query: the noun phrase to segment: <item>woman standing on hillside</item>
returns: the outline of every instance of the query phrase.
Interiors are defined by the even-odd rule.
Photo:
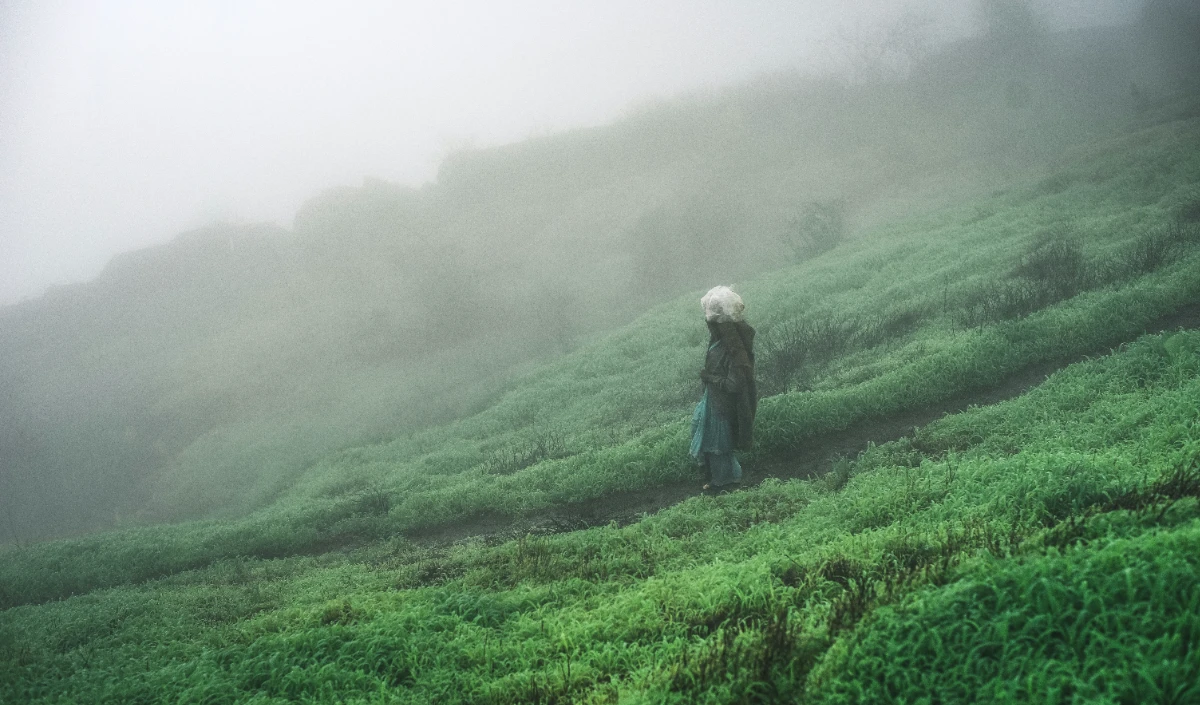
[[[734,452],[751,448],[757,397],[755,380],[753,342],[755,330],[743,320],[744,303],[741,298],[728,287],[716,286],[700,299],[711,336],[700,377],[704,384],[704,393],[693,415],[690,453],[697,463],[708,468],[711,481],[704,486],[705,490],[738,486],[742,477],[742,471]]]

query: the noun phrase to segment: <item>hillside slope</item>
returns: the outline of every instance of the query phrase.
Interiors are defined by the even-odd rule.
[[[830,432],[991,388],[1033,364],[1059,364],[1112,347],[1111,353],[1068,366],[1020,398],[945,417],[891,443],[873,446],[814,481],[768,482],[732,495],[692,498],[634,524],[438,547],[411,538],[422,530],[488,513],[510,519],[635,488],[699,479],[686,460],[686,418],[699,391],[693,377],[706,339],[695,292],[667,302],[612,333],[510,381],[486,408],[461,420],[324,456],[265,508],[240,519],[141,528],[9,550],[0,567],[0,700],[350,702],[845,702],[961,699],[979,693],[1001,702],[1053,697],[1117,701],[1195,700],[1200,594],[1199,337],[1194,329],[1141,336],[1153,322],[1200,301],[1200,113],[1186,100],[1120,136],[1079,148],[1046,178],[928,215],[884,225],[800,264],[747,281],[740,289],[761,336],[759,445],[745,460],[749,471],[781,463]]]
[[[804,216],[815,208],[837,209],[851,238],[893,219],[980,196],[1020,180],[1053,172],[1068,149],[1142,120],[1164,119],[1152,104],[1165,85],[1136,32],[1126,27],[1048,36],[1038,57],[1011,57],[987,42],[967,42],[925,59],[905,81],[858,84],[786,76],[646,108],[613,125],[459,154],[447,160],[436,183],[414,190],[372,180],[316,196],[298,212],[293,229],[220,225],[180,236],[168,245],[121,256],[94,282],[68,287],[0,312],[0,542],[13,543],[87,531],[207,516],[240,516],[287,493],[302,472],[333,450],[391,437],[469,415],[494,402],[507,377],[586,343],[683,292],[719,281],[740,281],[816,254]],[[619,418],[615,434],[658,422],[657,409],[676,408],[692,393],[682,378],[674,392],[654,392],[647,418]],[[870,243],[854,266],[871,270]],[[805,305],[820,293],[815,289],[787,305]],[[1130,94],[1129,83],[1139,83],[1143,103]]]

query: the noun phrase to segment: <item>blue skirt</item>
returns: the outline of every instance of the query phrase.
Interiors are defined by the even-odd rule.
[[[733,453],[734,449],[731,424],[726,416],[711,405],[709,385],[705,385],[705,391],[694,412],[692,420],[690,454],[698,464],[707,466],[710,471],[713,485],[720,486],[740,481],[742,476],[740,465]]]

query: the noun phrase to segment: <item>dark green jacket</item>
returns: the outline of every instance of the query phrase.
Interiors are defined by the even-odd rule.
[[[721,345],[708,350],[701,379],[709,385],[709,398],[715,409],[730,420],[735,449],[750,450],[753,442],[753,428],[757,405],[753,344],[755,330],[744,322],[730,322],[720,323],[708,322],[712,341],[720,341]]]

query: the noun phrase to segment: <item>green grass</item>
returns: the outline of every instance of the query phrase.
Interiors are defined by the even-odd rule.
[[[722,702],[802,695],[838,703],[874,683],[893,683],[891,699],[909,688],[934,688],[946,698],[977,689],[1015,699],[1053,690],[1120,697],[1188,683],[1189,654],[1194,654],[1200,512],[1195,466],[1200,449],[1200,333],[1148,337],[1112,356],[1074,365],[1018,400],[949,417],[923,431],[920,452],[910,442],[880,445],[854,463],[848,485],[835,493],[820,481],[765,484],[752,491],[716,498],[698,497],[630,526],[431,551],[397,538],[349,553],[261,561],[238,558],[150,582],[3,612],[4,700],[60,696],[98,702],[202,701],[234,694],[263,701],[512,702],[625,698],[633,702]],[[1152,490],[1159,478],[1191,467],[1193,493],[1174,498]],[[1113,417],[1131,420],[1114,440]],[[1141,669],[1149,679],[1140,686],[1125,676]],[[983,651],[991,658],[963,663],[962,655]]]
[[[899,606],[881,608],[860,633],[840,646],[823,665],[827,680],[815,677],[814,700],[849,703],[899,701],[988,702],[1194,702],[1200,699],[1200,662],[1196,653],[1200,622],[1200,524],[1169,531],[1151,531],[1129,538],[1112,538],[1101,547],[1077,546],[1019,561],[978,560],[951,585],[917,591]]]
[[[718,281],[742,282],[813,252],[803,244],[803,214],[817,204],[844,204],[846,223],[855,236],[888,220],[974,199],[1020,180],[1037,179],[1071,148],[1124,128],[1134,116],[1128,85],[1158,71],[1134,28],[1098,29],[1050,35],[1038,79],[995,66],[988,43],[969,40],[926,56],[904,81],[853,83],[790,72],[638,108],[614,123],[446,155],[436,182],[414,189],[374,179],[325,191],[300,206],[291,229],[251,224],[216,225],[176,236],[171,243],[121,255],[93,282],[55,288],[44,297],[0,310],[0,376],[9,382],[0,409],[0,542],[20,543],[147,523],[244,516],[273,503],[308,466],[339,449],[389,440],[400,433],[440,425],[488,406],[505,379],[621,327],[653,306]],[[654,392],[652,406],[623,408],[615,435],[623,438],[656,422],[654,414],[681,395]],[[1093,175],[1075,170],[1045,174],[1038,192],[1077,200]],[[842,273],[804,269],[827,281],[798,304],[809,307]],[[1026,106],[1003,104],[1015,81],[1029,88]],[[1145,124],[1164,123],[1170,113],[1156,108],[1137,115]],[[573,451],[609,443],[607,436],[575,439]],[[1157,188],[1162,184],[1133,183],[1134,200]],[[761,322],[794,314],[760,307]],[[484,449],[489,459],[514,457],[512,449]],[[491,462],[491,469],[511,470],[515,463]],[[1195,108],[1180,100],[1171,113]]]
[[[827,480],[776,482],[722,498],[696,497],[632,525],[434,549],[405,540],[404,533],[488,513],[516,516],[695,477],[685,457],[687,411],[699,392],[693,379],[705,338],[696,295],[661,306],[616,332],[512,382],[493,406],[471,417],[392,441],[342,451],[315,464],[271,506],[243,519],[140,528],[10,550],[0,568],[0,702],[760,702],[791,698],[813,702],[953,700],[980,691],[999,701],[1188,701],[1194,678],[1198,600],[1200,334],[1190,331],[1140,337],[1147,325],[1200,299],[1200,249],[1188,238],[1154,268],[1139,253],[1200,199],[1200,119],[1161,124],[1100,145],[1065,164],[1054,180],[871,232],[812,261],[740,285],[751,320],[762,332],[824,316],[871,326],[919,310],[918,323],[883,339],[860,338],[784,382],[786,392],[761,401],[757,447],[745,464],[776,461],[823,434],[994,386],[1025,367],[1118,349],[1068,367],[1019,399],[946,417],[899,441],[870,447]],[[1016,315],[964,323],[962,303],[976,290],[1006,283],[1040,233],[1065,226],[1075,233],[1094,275],[1082,292]]]

